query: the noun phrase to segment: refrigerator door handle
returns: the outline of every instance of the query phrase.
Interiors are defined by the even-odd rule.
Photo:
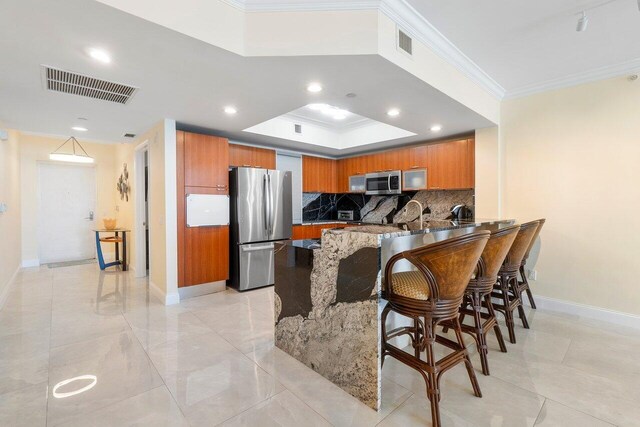
[[[274,209],[273,190],[272,185],[271,176],[272,175],[268,174],[269,192],[268,196],[269,200],[269,238],[271,239],[273,236]]]
[[[241,250],[244,252],[254,252],[266,250],[272,250],[275,248],[274,244],[270,244],[270,245],[259,246],[255,246],[249,247],[241,246]]]
[[[267,195],[268,195],[268,176],[266,173],[263,177],[263,204],[264,224],[264,228],[268,238],[269,232],[269,210],[268,203],[269,203]]]

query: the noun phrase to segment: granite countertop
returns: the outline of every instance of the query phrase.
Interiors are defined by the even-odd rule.
[[[513,220],[504,220],[482,219],[484,220],[472,221],[431,220],[424,222],[423,228],[420,228],[419,222],[415,221],[407,224],[408,230],[396,224],[385,224],[377,225],[368,224],[341,229],[331,230],[325,231],[332,234],[355,233],[377,234],[386,238],[403,236],[455,229],[468,227],[494,224],[501,223],[513,223]]]
[[[344,221],[336,220],[332,221],[324,220],[321,220],[317,221],[310,221],[296,222],[291,225],[298,226],[303,225],[314,225],[333,224],[348,224],[355,223],[359,224],[361,222],[357,221]]]

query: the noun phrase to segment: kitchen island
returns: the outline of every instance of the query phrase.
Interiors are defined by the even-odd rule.
[[[414,222],[404,229],[391,225],[365,225],[342,229],[324,230],[321,240],[301,240],[278,244],[275,259],[275,345],[339,386],[373,409],[379,409],[381,399],[380,336],[380,313],[385,302],[380,296],[383,267],[391,256],[405,250],[479,230],[511,224],[515,221],[486,221],[472,222],[430,221],[421,228]],[[399,326],[406,319],[389,317],[391,327]],[[400,262],[399,268],[405,270],[413,269],[410,264]]]

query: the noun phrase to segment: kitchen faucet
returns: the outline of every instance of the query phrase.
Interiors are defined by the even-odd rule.
[[[412,199],[406,204],[404,210],[402,211],[406,214],[408,207],[411,203],[413,203],[417,204],[420,210],[420,217],[419,215],[420,221],[420,229],[423,229],[424,222],[423,221],[423,211],[424,209],[422,204],[418,201],[414,199]]]

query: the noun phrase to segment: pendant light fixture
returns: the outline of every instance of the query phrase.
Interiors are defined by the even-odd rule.
[[[75,137],[72,136],[68,139],[53,152],[49,156],[50,160],[81,163],[94,163],[94,159],[90,157]],[[59,151],[71,140],[72,146],[72,153],[64,153]],[[77,154],[76,149],[76,145],[79,147],[83,154]]]
[[[589,20],[586,14],[586,11],[583,11],[581,16],[578,21],[576,29],[577,32],[581,32],[586,31]]]

